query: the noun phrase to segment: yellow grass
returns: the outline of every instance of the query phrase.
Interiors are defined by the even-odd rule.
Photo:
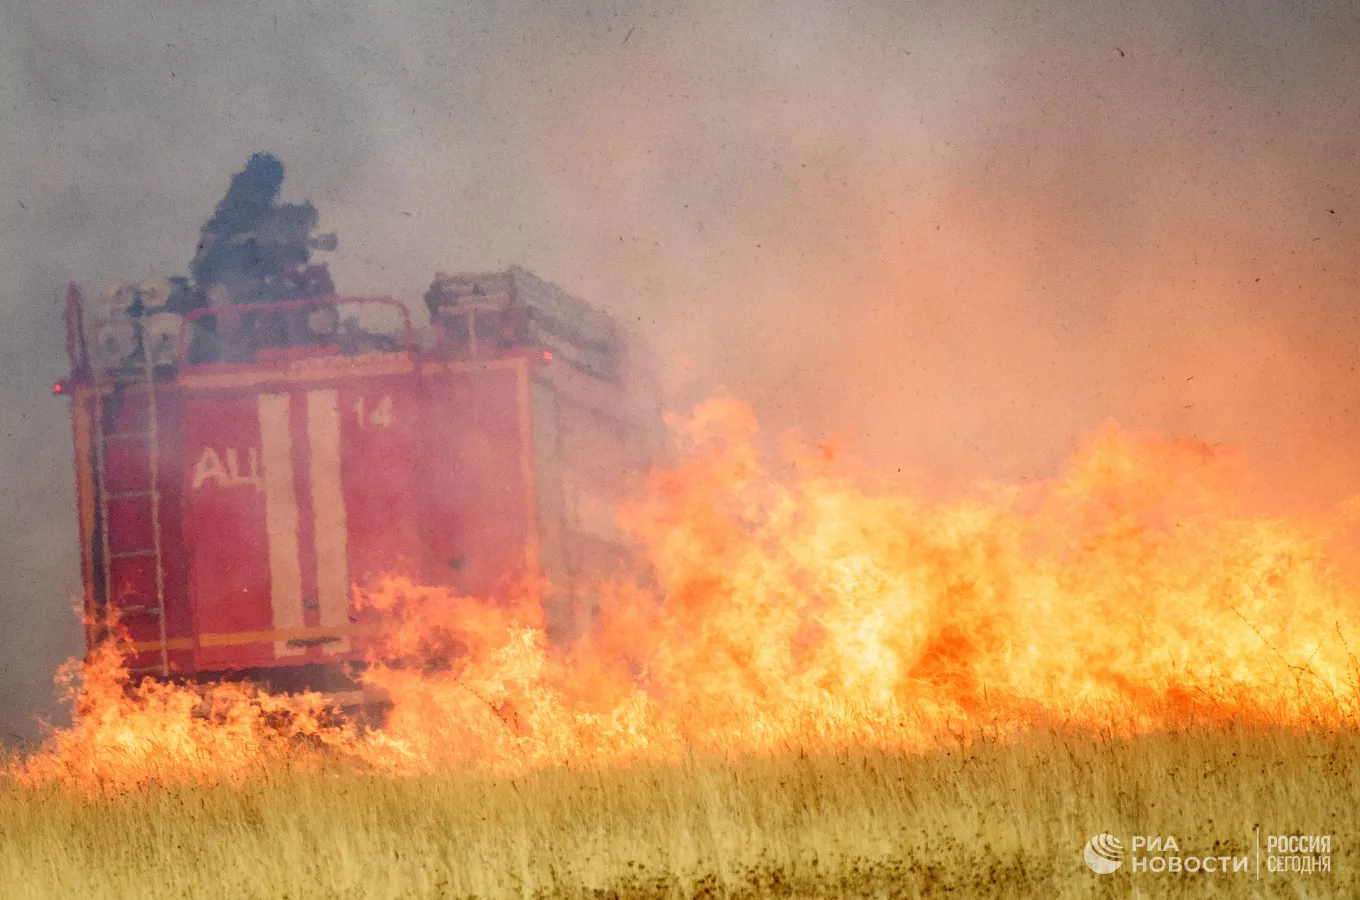
[[[1360,734],[1202,729],[1118,741],[1060,733],[1033,734],[1012,744],[978,743],[921,756],[871,754],[690,761],[684,765],[604,771],[548,770],[511,781],[462,773],[404,780],[345,773],[275,771],[244,787],[208,786],[162,788],[97,800],[0,781],[0,896],[8,900],[138,898],[285,898],[620,897],[1244,897],[1359,897]],[[1108,830],[1128,843],[1133,834],[1175,835],[1183,855],[1252,855],[1257,824],[1266,832],[1332,834],[1331,872],[1306,875],[1171,875],[1129,871],[1097,877],[1084,866],[1080,852],[1088,836]]]

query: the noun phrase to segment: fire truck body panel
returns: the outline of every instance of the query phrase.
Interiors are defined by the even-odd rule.
[[[538,563],[534,476],[528,451],[532,426],[527,401],[530,362],[522,357],[482,362],[428,362],[421,374],[424,413],[418,445],[418,480],[421,485],[419,514],[422,525],[422,576],[427,583],[447,585],[469,595],[488,596],[516,573],[534,571]]]
[[[184,529],[189,550],[191,597],[198,639],[196,670],[257,668],[363,657],[363,633],[350,609],[350,587],[383,573],[408,570],[416,538],[413,434],[421,411],[413,374],[354,371],[351,357],[312,358],[307,366],[287,372],[192,373],[182,391],[185,435]],[[396,367],[412,369],[409,355]]]

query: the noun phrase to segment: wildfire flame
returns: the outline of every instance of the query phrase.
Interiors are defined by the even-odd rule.
[[[246,779],[275,763],[360,766],[383,772],[417,773],[460,764],[502,770],[538,765],[588,765],[705,751],[756,753],[856,745],[920,748],[939,740],[1053,725],[1129,732],[1196,722],[1352,728],[1356,711],[1357,584],[1326,555],[1338,524],[1244,512],[1236,458],[1199,443],[1131,436],[1111,425],[1089,438],[1060,477],[1024,486],[988,485],[943,501],[881,479],[850,476],[831,450],[791,449],[775,464],[756,451],[753,413],[736,401],[718,398],[675,425],[686,459],[675,468],[657,471],[620,515],[647,565],[647,576],[599,586],[595,628],[567,649],[548,645],[535,592],[492,600],[459,597],[396,577],[357,593],[359,603],[383,609],[392,627],[364,679],[391,699],[390,717],[380,730],[332,719],[321,697],[273,697],[236,684],[200,691],[153,682],[130,683],[111,647],[64,672],[77,712],[75,724],[11,767],[20,780],[119,789],[158,779]]]

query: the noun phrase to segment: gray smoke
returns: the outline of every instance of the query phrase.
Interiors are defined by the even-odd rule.
[[[29,733],[32,711],[50,708],[50,670],[81,644],[68,601],[79,591],[66,403],[46,395],[64,366],[57,295],[71,278],[98,292],[107,282],[182,272],[229,173],[260,148],[289,161],[283,202],[315,204],[346,245],[330,264],[347,293],[396,295],[416,309],[434,271],[494,270],[516,262],[614,311],[649,334],[676,407],[721,386],[754,404],[767,429],[841,434],[873,464],[955,480],[979,474],[1028,479],[1056,471],[1076,436],[1112,416],[1132,428],[1184,433],[1243,447],[1276,492],[1309,503],[1360,488],[1360,385],[1354,377],[1360,297],[1360,16],[1350,3],[887,3],[480,3],[316,4],[0,3],[0,316],[0,363],[9,395],[0,409],[0,493],[14,510],[0,529],[0,729]]]

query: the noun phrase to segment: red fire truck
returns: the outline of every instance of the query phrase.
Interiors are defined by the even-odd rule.
[[[87,632],[92,647],[113,612],[127,634],[123,649],[132,674],[198,680],[245,677],[282,689],[343,690],[351,665],[362,662],[377,625],[372,611],[354,608],[351,586],[393,571],[472,596],[491,597],[525,576],[546,578],[545,618],[551,639],[564,640],[587,625],[590,597],[576,586],[627,561],[628,549],[615,527],[614,504],[659,452],[658,409],[617,322],[520,268],[504,272],[441,278],[429,328],[418,341],[407,308],[388,298],[330,298],[200,309],[181,316],[92,322],[74,285],[67,294],[67,327],[72,373],[54,389],[71,400]]]

